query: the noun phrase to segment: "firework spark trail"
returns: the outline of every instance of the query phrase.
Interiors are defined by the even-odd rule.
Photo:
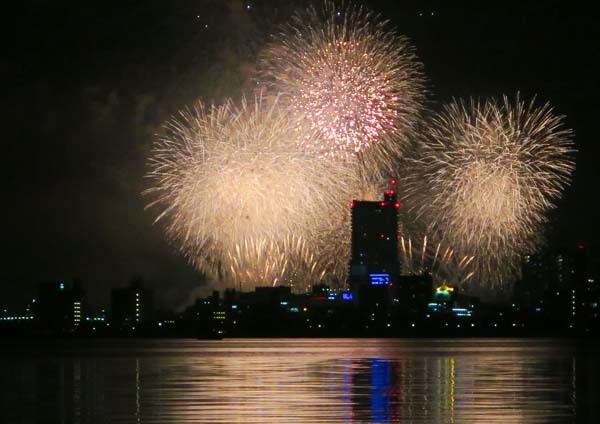
[[[296,129],[306,135],[298,140],[304,148],[319,155],[335,158],[349,158],[366,151],[376,143],[384,150],[375,149],[372,165],[379,165],[390,158],[389,152],[400,153],[405,141],[413,131],[425,97],[422,67],[407,39],[388,28],[388,22],[360,7],[335,3],[327,0],[318,8],[311,8],[293,16],[290,23],[282,27],[260,57],[260,77],[274,92],[279,93],[295,120]]]
[[[239,108],[230,102],[207,109],[200,104],[166,124],[166,133],[155,145],[149,162],[151,187],[145,194],[153,198],[148,206],[158,210],[158,221],[163,222],[169,237],[198,269],[208,274],[217,283],[226,281],[245,267],[254,273],[265,267],[265,282],[284,277],[291,265],[284,260],[294,261],[293,256],[309,248],[294,249],[288,238],[294,237],[310,244],[328,224],[338,204],[345,203],[356,179],[351,169],[336,162],[328,163],[301,150],[294,140],[299,135],[290,125],[287,115],[281,112],[276,101],[267,105],[260,95],[252,104],[244,100]],[[263,261],[266,252],[277,252],[269,263]],[[257,262],[250,267],[252,254]]]
[[[301,291],[305,291],[311,284],[319,283],[324,277],[327,270],[326,266],[314,253],[311,245],[300,237],[288,235],[279,242],[265,239],[256,239],[244,240],[241,244],[237,244],[233,250],[225,253],[229,263],[228,278],[233,286],[243,291],[262,285],[269,285],[273,286],[281,284],[288,285]]]
[[[436,284],[448,284],[452,286],[461,286],[472,278],[474,274],[472,267],[474,257],[470,256],[465,256],[459,257],[451,247],[446,245],[442,242],[431,243],[426,235],[421,237],[408,234],[400,236],[399,251],[402,273],[404,275],[420,275],[424,273],[429,273]]]
[[[432,123],[429,131],[420,145],[417,158],[412,163],[411,175],[406,176],[405,204],[413,205],[412,212],[430,221],[431,228],[444,234],[447,241],[464,255],[475,256],[474,267],[481,285],[493,286],[509,281],[516,276],[520,259],[523,254],[532,252],[539,246],[541,229],[548,211],[553,207],[568,183],[573,169],[571,131],[564,127],[562,117],[554,115],[548,104],[538,107],[533,102],[526,104],[517,97],[513,104],[506,96],[502,101],[472,101],[468,104],[456,101],[449,104]]]

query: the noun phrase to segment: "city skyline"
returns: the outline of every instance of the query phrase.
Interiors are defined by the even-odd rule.
[[[149,285],[161,290],[168,307],[188,302],[193,289],[202,285],[202,279],[162,238],[160,229],[152,226],[153,215],[143,211],[144,159],[160,122],[193,99],[218,100],[227,80],[247,84],[247,53],[257,46],[239,44],[244,31],[253,35],[249,40],[260,40],[260,19],[277,20],[265,12],[271,2],[249,2],[250,10],[241,2],[231,1],[222,6],[206,1],[201,9],[191,3],[170,7],[154,3],[144,8],[127,3],[117,9],[92,10],[82,6],[70,10],[34,2],[24,14],[33,22],[31,31],[17,39],[4,67],[19,83],[9,89],[9,150],[15,159],[6,170],[9,178],[8,241],[11,251],[1,275],[7,298],[20,299],[40,282],[81,278],[100,299],[108,287],[127,283],[133,275],[143,274]],[[408,5],[404,10],[379,0],[368,4],[391,19],[394,26],[413,41],[440,102],[451,97],[499,95],[518,91],[550,101],[574,131],[578,153],[573,185],[568,189],[550,229],[552,246],[569,245],[582,241],[592,250],[598,235],[593,193],[599,177],[594,167],[598,147],[593,142],[594,93],[598,90],[595,78],[596,58],[586,51],[594,38],[591,18],[558,2],[526,6],[514,4],[479,9],[459,2],[441,7],[434,2]],[[519,29],[508,35],[499,24],[479,32],[487,21],[498,24],[507,22]],[[265,16],[252,15],[256,9]],[[236,23],[237,33],[229,30]]]

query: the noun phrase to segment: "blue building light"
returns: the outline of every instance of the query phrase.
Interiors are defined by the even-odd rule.
[[[389,285],[390,281],[390,277],[389,274],[369,274],[370,280],[371,285]]]
[[[345,301],[352,301],[353,299],[353,293],[349,292],[343,292],[342,295],[342,300]]]
[[[469,317],[473,314],[472,313],[469,309],[463,308],[452,308],[452,310],[456,316],[463,317]]]

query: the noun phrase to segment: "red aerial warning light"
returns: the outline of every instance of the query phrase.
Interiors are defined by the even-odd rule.
[[[380,238],[382,238],[382,240],[385,236],[386,235],[382,233],[381,235],[380,233]]]
[[[393,190],[386,190],[385,194],[388,195],[394,195],[395,193],[395,191]]]
[[[400,203],[398,202],[397,201],[394,205],[395,208],[398,209],[400,208]]]
[[[351,201],[349,205],[350,205],[350,208],[354,208],[355,204],[355,201]]]
[[[382,207],[386,206],[386,202],[382,201],[381,203],[380,201],[380,206]]]
[[[395,186],[397,182],[396,179],[391,179],[390,182],[390,184]]]

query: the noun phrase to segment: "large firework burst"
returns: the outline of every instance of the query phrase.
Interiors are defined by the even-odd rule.
[[[421,65],[407,39],[390,30],[386,21],[360,7],[325,1],[320,8],[312,8],[293,16],[290,23],[282,27],[261,55],[259,67],[261,80],[267,83],[274,93],[279,93],[294,118],[296,129],[305,135],[298,140],[306,150],[334,158],[354,156],[376,143],[395,152],[400,152],[406,138],[413,130],[424,99],[424,79]],[[377,158],[378,162],[389,157],[385,153]]]
[[[453,101],[433,120],[408,177],[406,204],[413,205],[413,210],[430,222],[433,229],[442,233],[448,242],[463,255],[475,255],[475,268],[479,281],[485,285],[494,285],[511,279],[518,271],[518,264],[521,256],[536,249],[540,241],[541,225],[568,183],[573,169],[571,131],[564,127],[562,117],[554,115],[548,104],[538,107],[533,102],[526,104],[517,97],[514,103],[506,97],[501,101],[469,102]]]
[[[260,96],[252,104],[245,101],[238,108],[231,102],[207,110],[200,104],[166,124],[166,134],[156,142],[150,161],[149,177],[152,186],[146,193],[154,198],[150,204],[160,210],[157,220],[164,222],[169,236],[196,267],[221,283],[234,284],[245,271],[253,276],[244,279],[260,285],[260,274],[264,277],[262,284],[269,284],[288,275],[282,263],[296,259],[289,256],[306,254],[307,247],[298,248],[298,244],[288,241],[301,239],[306,243],[317,238],[320,230],[325,227],[337,205],[345,200],[355,178],[347,167],[333,163],[326,163],[319,158],[302,151],[294,141],[298,134],[290,125],[287,115],[281,113],[275,102],[267,106]],[[276,271],[269,268],[277,261],[281,262]]]

